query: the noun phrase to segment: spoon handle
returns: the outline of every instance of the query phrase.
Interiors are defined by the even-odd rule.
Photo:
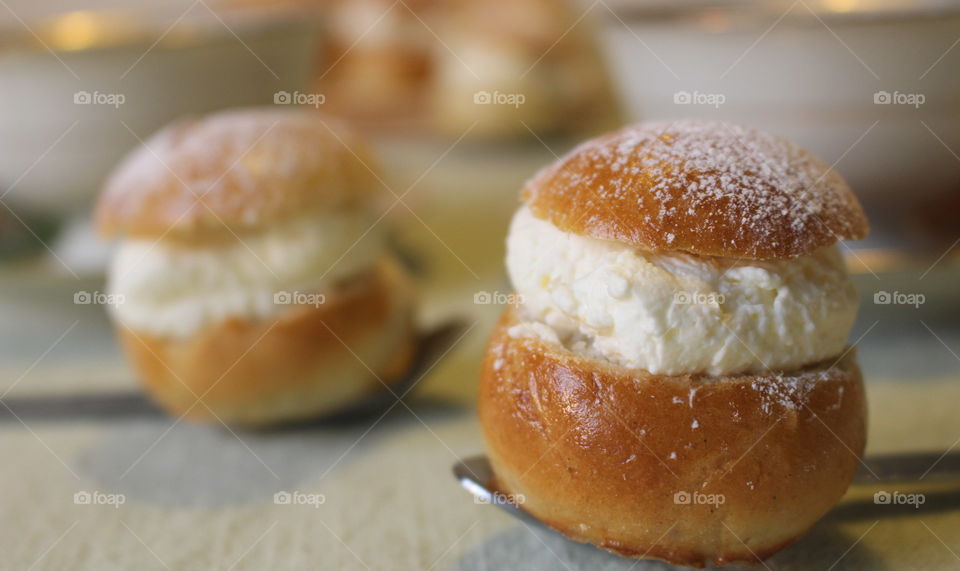
[[[944,451],[898,453],[866,456],[861,462],[861,467],[854,479],[854,485],[874,485],[884,483],[900,483],[904,484],[929,482],[960,481],[960,452]],[[494,491],[487,487],[493,473],[486,457],[481,455],[462,460],[454,466],[454,473],[462,485],[483,503],[497,503]],[[524,513],[510,505],[501,505],[510,511]]]

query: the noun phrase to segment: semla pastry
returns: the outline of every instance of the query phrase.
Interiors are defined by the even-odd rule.
[[[757,563],[799,538],[842,497],[856,471],[865,443],[865,400],[861,373],[847,341],[859,301],[837,246],[838,239],[862,239],[869,229],[862,208],[842,178],[826,164],[786,140],[748,128],[718,122],[687,120],[634,125],[587,142],[528,181],[507,239],[507,268],[520,302],[504,311],[487,349],[481,375],[479,413],[498,491],[526,499],[520,507],[565,535],[627,557],[654,558],[690,566]]]
[[[312,418],[343,409],[404,376],[414,353],[412,288],[407,276],[388,250],[373,206],[380,188],[365,146],[349,131],[312,110],[239,109],[175,123],[154,135],[120,164],[107,183],[95,213],[100,230],[107,236],[120,235],[119,246],[109,270],[108,288],[120,300],[113,312],[120,340],[150,394],[173,415],[234,424],[265,425]]]

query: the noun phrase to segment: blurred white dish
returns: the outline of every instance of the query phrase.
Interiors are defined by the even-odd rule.
[[[721,7],[700,2],[612,3],[617,18],[608,14],[606,44],[627,110],[637,120],[699,116],[739,122],[786,136],[830,162],[846,177],[868,208],[874,203],[897,215],[897,205],[956,190],[960,165],[955,155],[960,153],[960,72],[960,49],[951,51],[960,28],[960,5],[934,0],[924,2],[828,0],[817,2],[724,3]],[[910,105],[911,96],[922,96],[922,104]]]
[[[313,58],[315,26],[308,19],[279,16],[252,17],[248,14],[213,13],[203,2],[151,2],[85,1],[81,12],[73,2],[41,3],[19,0],[10,2],[0,20],[5,45],[0,67],[0,194],[10,189],[7,197],[20,204],[63,214],[86,210],[107,171],[128,151],[162,125],[179,116],[234,106],[273,103],[276,92],[294,92],[306,86]]]

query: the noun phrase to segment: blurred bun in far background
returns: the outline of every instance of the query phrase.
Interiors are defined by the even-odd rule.
[[[413,0],[403,3],[380,0],[332,0],[326,16],[327,41],[324,58],[317,62],[315,82],[318,89],[325,93],[329,111],[366,124],[401,128],[413,126],[427,113],[427,92],[435,66],[435,40],[421,22],[423,17],[427,18],[438,3],[431,0]]]
[[[487,138],[518,137],[568,135],[582,136],[618,125],[620,117],[607,68],[601,53],[595,19],[576,4],[562,0],[453,0],[446,3],[439,29],[449,45],[439,51],[432,102],[438,128],[456,137],[474,124],[473,134]]]
[[[408,0],[400,3],[387,0],[292,0],[282,3],[316,11],[323,23],[323,46],[316,67],[315,88],[324,94],[326,111],[349,118],[374,131],[398,131],[457,138],[472,126],[471,137],[486,139],[530,138],[532,129],[538,135],[593,133],[614,126],[619,116],[610,78],[600,48],[596,18],[583,12],[583,7],[571,0]],[[240,6],[276,5],[268,1],[239,0]]]

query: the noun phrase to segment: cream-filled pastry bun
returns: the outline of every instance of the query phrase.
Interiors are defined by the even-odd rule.
[[[521,508],[567,536],[628,557],[651,558],[692,566],[756,563],[796,540],[842,497],[857,470],[865,442],[865,399],[860,369],[846,340],[855,319],[858,298],[837,248],[838,239],[862,239],[869,230],[864,213],[848,186],[827,164],[785,140],[741,126],[709,121],[684,120],[631,126],[583,144],[533,177],[526,185],[507,240],[507,267],[519,302],[505,311],[493,334],[483,364],[478,409],[498,490],[526,499]]]
[[[366,146],[341,125],[311,110],[238,109],[174,123],[153,136],[119,165],[108,181],[95,213],[102,233],[121,238],[108,275],[108,288],[119,302],[111,308],[121,342],[151,395],[173,415],[233,424],[264,425],[308,419],[339,411],[402,378],[414,358],[413,291],[407,275],[387,249],[374,205],[380,188]]]

